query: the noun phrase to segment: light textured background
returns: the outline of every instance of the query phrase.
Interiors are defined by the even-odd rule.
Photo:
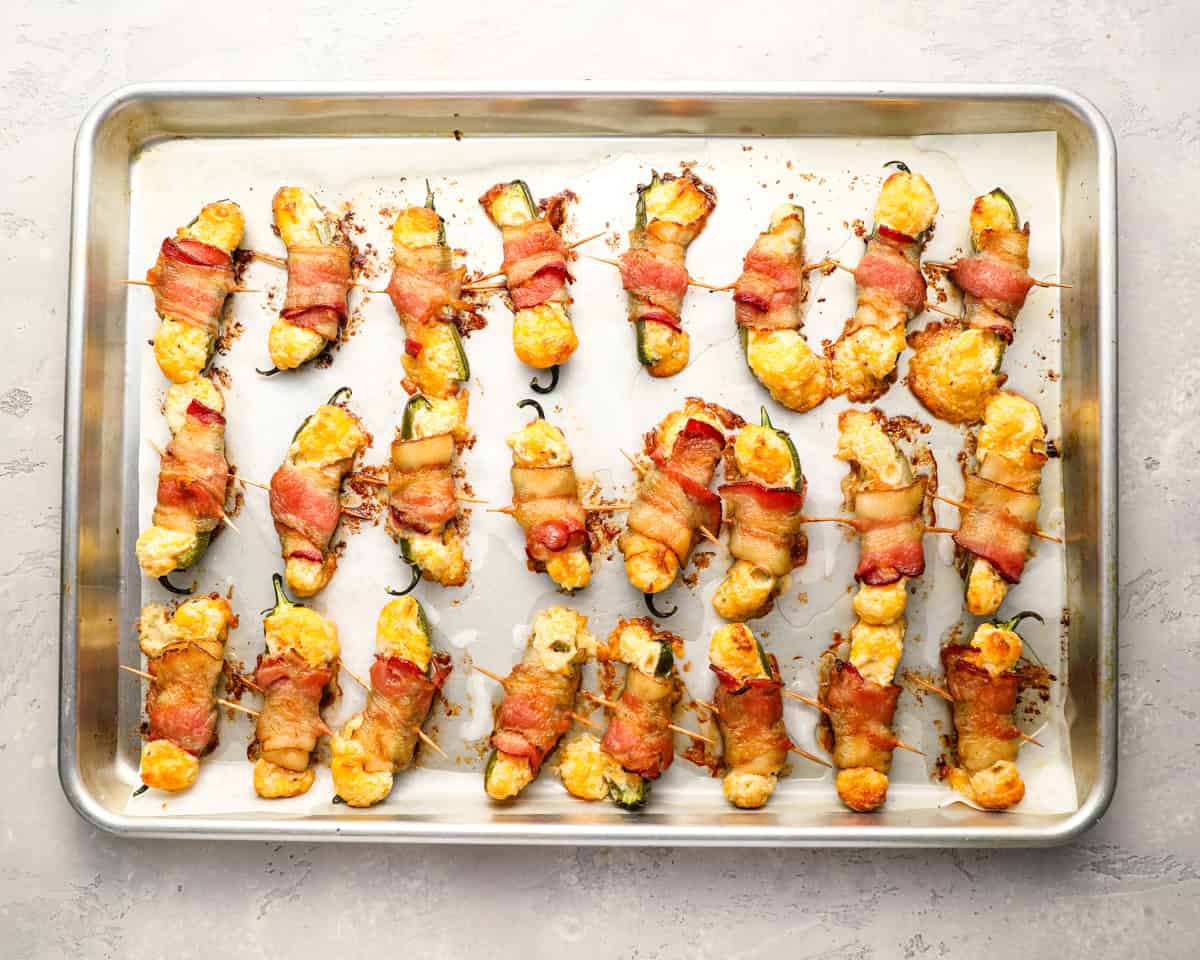
[[[609,4],[493,3],[476,13],[467,2],[369,4],[296,2],[274,10],[266,3],[63,3],[7,0],[0,5],[0,304],[9,333],[0,367],[0,614],[7,629],[0,695],[0,954],[7,957],[226,956],[325,956],[322,940],[426,956],[721,957],[859,958],[971,956],[1195,957],[1200,923],[1200,847],[1194,807],[1198,648],[1188,620],[1200,611],[1200,510],[1192,491],[1200,478],[1200,443],[1191,427],[1200,378],[1193,307],[1200,285],[1184,273],[1193,257],[1200,146],[1194,42],[1200,7],[1140,0],[1045,3],[782,4],[771,14],[711,1],[638,3],[627,15]],[[1049,851],[890,852],[495,849],[121,842],[87,828],[61,797],[55,767],[62,372],[72,139],[88,104],[120,83],[158,79],[445,80],[559,86],[686,79],[1040,81],[1067,85],[1094,99],[1117,133],[1120,161],[1122,358],[1121,363],[1121,780],[1114,806],[1100,825],[1072,847]]]

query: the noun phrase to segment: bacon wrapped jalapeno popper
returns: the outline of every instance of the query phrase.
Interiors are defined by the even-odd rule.
[[[337,558],[330,545],[340,518],[342,482],[369,440],[358,417],[337,402],[342,393],[349,395],[349,388],[342,388],[305,420],[295,435],[283,463],[272,476],[270,486],[270,505],[284,560],[286,580],[294,595],[310,598],[327,585],[336,569]]]
[[[926,300],[926,281],[921,271],[920,258],[938,210],[937,200],[925,177],[911,172],[903,163],[893,162],[899,169],[887,177],[881,188],[874,214],[875,226],[867,242],[866,251],[854,272],[858,291],[856,312],[830,350],[831,396],[847,395],[852,402],[869,402],[883,395],[894,378],[897,360],[906,343],[905,325],[923,311]]]
[[[388,528],[392,537],[399,542],[404,561],[414,567],[414,587],[418,576],[424,576],[448,587],[465,584],[469,568],[457,524],[459,509],[453,474],[457,433],[463,429],[456,408],[448,408],[418,394],[408,401],[397,437],[391,445],[388,485]]]
[[[717,720],[723,743],[723,789],[726,799],[736,807],[750,809],[762,808],[774,792],[779,775],[786,763],[791,742],[783,721],[782,684],[776,658],[766,653],[752,632],[745,624],[735,623],[718,628],[711,639],[709,651],[710,667],[718,680],[714,700]]]
[[[924,574],[923,548],[925,477],[914,477],[910,462],[882,429],[882,414],[848,409],[840,415],[838,457],[853,465],[845,486],[854,511],[860,539],[860,556],[855,578],[861,583],[852,605],[858,619],[850,631],[848,644],[821,657],[819,700],[829,711],[822,717],[822,738],[838,769],[836,786],[840,799],[854,811],[867,812],[878,809],[886,800],[891,755],[897,741],[890,727],[901,688],[893,682],[903,650],[908,580]]]
[[[1047,459],[1045,429],[1037,405],[1015,393],[1000,390],[988,401],[976,444],[976,471],[967,474],[963,499],[969,508],[961,511],[960,527],[954,538],[960,550],[960,563],[966,582],[966,606],[976,616],[990,616],[999,608],[1010,586],[1021,579],[1032,535],[1036,532],[1042,469]]]
[[[801,306],[807,295],[807,275],[804,270],[804,250],[805,228],[803,207],[783,203],[772,212],[769,229],[759,235],[744,260],[743,271],[734,285],[735,316],[749,369],[776,401],[796,412],[807,412],[825,400],[829,392],[829,379],[825,357],[813,352],[802,334]]]
[[[595,647],[594,637],[586,630],[587,618],[568,608],[555,606],[538,613],[524,656],[504,681],[504,697],[496,713],[493,733],[490,740],[493,749],[485,767],[484,784],[487,795],[497,801],[513,799],[537,777],[544,761],[570,726],[581,679],[581,667]]]
[[[559,233],[565,214],[565,198],[559,197],[546,201],[540,213],[524,180],[496,184],[482,196],[479,201],[488,217],[503,232],[503,273],[513,312],[513,344],[516,355],[522,362],[538,369],[554,368],[566,362],[578,347],[578,339],[568,312],[572,299],[567,287],[572,278],[568,268],[566,250]]]
[[[738,431],[733,444],[733,463],[738,479],[718,488],[725,505],[725,519],[730,528],[729,551],[734,561],[713,597],[713,607],[725,620],[744,621],[768,614],[785,577],[802,561],[807,548],[802,529],[806,484],[796,449],[787,433],[774,428],[764,406],[761,411],[761,425],[746,424]]]
[[[650,184],[639,186],[634,228],[629,233],[629,248],[620,259],[623,286],[628,294],[628,318],[635,326],[638,359],[654,377],[667,377],[679,373],[687,364],[689,357],[689,336],[682,328],[681,311],[689,280],[685,262],[687,248],[703,230],[716,202],[715,191],[688,170],[679,176],[654,172]]]
[[[278,189],[272,201],[275,225],[287,249],[288,282],[284,307],[270,328],[268,342],[269,353],[276,372],[293,369],[315,358],[337,339],[347,316],[347,293],[352,284],[350,245],[337,221],[324,211],[311,194],[299,187],[286,186]]]
[[[987,809],[999,810],[1011,807],[1024,799],[1025,787],[1015,763],[1021,743],[1021,734],[1014,721],[1017,699],[1024,677],[1016,667],[1022,653],[1022,641],[1015,628],[1021,619],[1038,614],[1026,612],[1004,623],[984,623],[978,627],[969,645],[948,645],[941,650],[941,657],[951,698],[956,736],[956,763],[948,772],[951,786],[970,800]]]
[[[431,191],[424,207],[409,207],[399,213],[393,224],[393,269],[387,292],[404,328],[406,340],[402,363],[407,376],[417,392],[437,401],[458,400],[465,424],[466,393],[460,387],[470,378],[470,368],[456,320],[460,307],[465,268],[454,266],[454,253],[447,243],[444,222],[435,207]]]
[[[671,635],[658,632],[648,618],[621,620],[608,638],[607,648],[600,653],[608,659],[626,663],[625,683],[602,740],[586,733],[572,740],[564,748],[558,772],[568,792],[581,799],[594,800],[609,799],[624,809],[636,809],[647,801],[651,781],[661,776],[674,760],[674,735],[670,727],[673,711],[683,692],[676,672]]]
[[[970,215],[972,256],[958,260],[949,274],[964,293],[964,322],[931,323],[909,339],[914,352],[909,365],[908,383],[915,396],[934,416],[952,423],[974,423],[982,420],[987,402],[1007,378],[999,371],[1006,346],[1012,343],[1015,320],[1034,282],[1028,273],[1029,224],[1021,228],[1014,203],[1001,188],[975,198]]]
[[[229,472],[224,450],[225,426],[223,397],[213,382],[203,376],[174,386],[168,389],[164,407],[165,417],[173,438],[161,454],[156,506],[151,525],[140,533],[135,546],[135,552],[143,574],[158,579],[169,589],[180,592],[165,579],[170,572],[190,568],[204,553],[223,519]]]
[[[377,622],[376,655],[370,671],[371,686],[365,709],[354,715],[332,739],[332,776],[337,795],[352,807],[368,807],[385,800],[391,791],[395,774],[407,769],[414,759],[420,730],[428,716],[435,696],[452,670],[449,655],[432,650],[430,625],[419,602],[411,596],[390,600],[382,609]]]
[[[244,218],[239,206],[232,201],[224,200],[204,206],[193,221],[162,242],[157,260],[145,277],[153,290],[156,311],[162,320],[153,340],[155,358],[163,374],[173,383],[184,383],[201,375],[212,358],[227,297],[236,287],[232,254],[240,245],[244,234]]]
[[[703,529],[714,537],[719,533],[721,521],[721,499],[708,488],[725,448],[724,424],[711,405],[690,398],[682,410],[671,412],[647,439],[652,464],[641,477],[627,519],[627,528],[619,540],[628,580],[642,594],[655,594],[668,588],[687,561]]]
[[[338,675],[340,651],[336,624],[309,608],[289,602],[284,592],[282,578],[277,574],[272,578],[277,602],[264,619],[266,650],[258,659],[254,679],[264,698],[249,756],[255,761],[253,778],[256,794],[267,799],[299,796],[310,790],[315,776],[311,763],[320,737],[331,733],[320,711],[339,696]]]
[[[518,406],[532,405],[539,415],[507,439],[512,455],[511,481],[513,490],[513,515],[526,535],[526,554],[530,563],[547,574],[557,585],[567,590],[582,589],[590,583],[591,572],[586,514],[579,498],[578,482],[570,449],[561,430],[545,420],[541,407],[533,400],[524,400]]]
[[[224,667],[225,646],[229,629],[238,623],[226,600],[215,594],[186,601],[173,612],[158,604],[144,606],[137,625],[140,649],[147,659],[147,668],[153,679],[146,693],[147,728],[141,753],[140,776],[146,786],[167,791],[181,791],[195,783],[201,758],[216,747],[218,739],[217,687]]]

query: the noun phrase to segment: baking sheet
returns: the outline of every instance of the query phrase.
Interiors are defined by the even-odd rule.
[[[239,201],[247,218],[246,247],[283,254],[271,227],[270,196],[284,182],[307,186],[329,209],[354,212],[355,241],[371,262],[365,287],[386,285],[394,211],[422,200],[430,179],[452,243],[477,273],[499,268],[501,239],[476,200],[494,182],[523,177],[537,197],[569,189],[578,195],[564,232],[568,240],[608,231],[582,251],[610,257],[623,248],[638,184],[685,161],[718,190],[718,206],[688,255],[691,275],[711,283],[729,283],[774,205],[788,199],[806,207],[808,259],[830,254],[853,264],[862,252],[853,222],[869,222],[885,160],[901,159],[930,179],[942,207],[928,259],[952,259],[966,244],[967,215],[973,196],[1000,183],[1032,225],[1031,274],[1056,275],[1060,245],[1056,135],[1034,133],[912,138],[664,139],[229,139],[165,141],[145,149],[132,169],[129,277],[142,277],[164,236],[192,218],[202,204],[226,196]],[[470,509],[471,581],[457,590],[423,582],[417,591],[456,667],[445,691],[456,716],[437,706],[428,726],[451,759],[422,751],[421,770],[399,777],[391,799],[369,812],[336,805],[326,763],[307,796],[270,802],[255,797],[245,753],[253,722],[224,711],[221,743],[192,789],[178,796],[149,791],[126,805],[129,814],[407,815],[456,812],[477,818],[485,800],[479,776],[498,688],[462,667],[464,656],[502,674],[518,659],[535,611],[557,602],[587,613],[592,631],[603,636],[622,617],[645,612],[611,545],[596,560],[592,586],[572,598],[556,593],[547,577],[526,571],[521,531],[509,517]],[[613,268],[582,257],[575,265],[573,318],[582,344],[546,405],[548,417],[566,431],[581,477],[593,476],[609,495],[628,495],[634,478],[619,450],[638,450],[641,434],[689,395],[700,395],[754,420],[765,402],[776,425],[792,432],[809,482],[806,513],[836,513],[845,465],[833,459],[841,398],[800,416],[775,405],[744,366],[728,294],[691,289],[684,308],[693,357],[682,375],[655,381],[636,362],[619,277]],[[375,437],[365,462],[381,464],[407,397],[401,386],[402,329],[386,296],[351,292],[352,332],[330,365],[263,379],[252,368],[267,366],[266,332],[283,299],[284,272],[256,261],[242,282],[265,293],[236,295],[228,318],[244,332],[216,364],[227,373],[228,457],[243,476],[266,483],[302,419],[342,384],[354,387],[353,405]],[[1058,623],[1065,596],[1062,550],[1042,543],[1004,609],[1038,609],[1048,624],[1023,623],[1027,649],[1060,679],[1027,730],[1045,746],[1021,750],[1020,766],[1028,788],[1021,813],[1063,813],[1077,808],[1067,733],[1066,667]],[[815,692],[817,659],[836,630],[848,630],[856,545],[835,525],[809,525],[809,563],[795,572],[771,615],[752,624],[797,692]],[[498,506],[509,501],[507,436],[528,418],[514,403],[527,395],[531,373],[512,354],[509,312],[498,298],[484,311],[490,325],[466,341],[473,371],[470,422],[479,440],[461,458],[474,493]],[[282,568],[265,493],[249,487],[242,510],[193,572],[202,591],[236,585],[232,603],[241,620],[227,654],[251,668],[262,647],[261,610],[271,604],[270,573]],[[409,572],[381,526],[365,526],[349,540],[338,574],[312,605],[338,622],[345,664],[362,675],[374,654],[374,623],[388,584],[406,584]],[[1029,297],[1004,364],[1011,386],[1039,402],[1051,437],[1059,436],[1058,291],[1038,288]],[[965,616],[949,537],[926,538],[927,573],[910,592],[904,667],[938,675],[938,645]],[[959,799],[929,777],[950,717],[938,697],[903,695],[897,712],[896,733],[927,756],[896,751],[888,809],[929,808]],[[665,625],[687,640],[680,671],[691,698],[712,695],[706,643],[721,621],[709,605],[726,563],[713,556],[691,590],[679,583],[662,600],[680,609]],[[159,410],[166,384],[147,345],[158,321],[148,292],[129,299],[129,370],[139,371],[142,436],[162,445],[168,434]],[[964,431],[933,420],[899,381],[877,404],[890,415],[909,414],[931,425],[926,441],[939,462],[941,491],[954,498],[963,488],[956,461]],[[653,790],[652,806],[710,815],[730,811],[709,772],[679,759]],[[852,276],[814,277],[804,328],[811,344],[836,337],[855,307]],[[797,758],[768,809],[840,810],[828,770]],[[512,808],[567,817],[582,809],[548,770]],[[146,442],[139,447],[139,521],[146,525],[153,507],[159,458]],[[1041,527],[1061,526],[1061,464],[1052,459],[1043,474]],[[788,700],[785,717],[793,739],[816,753],[814,711]],[[335,727],[363,706],[364,693],[344,677],[342,700],[326,715]],[[130,783],[136,785],[138,715],[119,718],[130,737],[126,760]],[[136,663],[135,610],[126,611],[124,662]],[[172,599],[156,584],[142,580],[142,603]],[[956,526],[958,511],[942,504],[938,522]],[[597,689],[591,666],[584,687]]]

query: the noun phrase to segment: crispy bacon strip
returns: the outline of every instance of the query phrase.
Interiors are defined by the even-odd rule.
[[[369,772],[391,771],[396,772],[406,769],[412,762],[418,740],[417,732],[427,719],[435,695],[442,686],[452,669],[449,656],[438,652],[433,658],[429,675],[405,658],[377,655],[370,672],[371,687],[361,725],[354,735],[368,753],[364,768]]]
[[[621,255],[620,260],[623,286],[632,299],[666,314],[675,326],[679,326],[683,300],[690,280],[684,264],[686,247],[674,244],[652,244],[647,246],[631,248]],[[630,319],[655,319],[651,313],[645,311],[641,316]]]
[[[566,260],[566,250],[558,233],[547,216],[518,225],[502,227],[503,255],[502,269],[506,277],[506,286],[516,309],[529,308],[551,300],[564,303],[572,302],[566,286],[571,279]]]
[[[779,773],[786,763],[791,742],[783,722],[782,683],[776,658],[770,654],[771,677],[739,684],[733,676],[710,664],[719,681],[714,697],[719,728],[723,743],[723,764],[727,772],[751,773],[766,776]]]
[[[526,533],[526,553],[532,561],[543,563],[556,553],[583,548],[586,552],[589,542],[586,526],[586,514],[579,500],[577,476],[573,466],[553,467],[524,467],[512,466],[510,473],[513,491],[514,517]]]
[[[223,666],[223,657],[211,648],[223,651],[223,644],[210,641],[172,644],[160,656],[148,659],[148,670],[156,680],[147,686],[146,709],[149,720],[147,740],[167,740],[199,758],[216,748],[218,715],[216,693]]]
[[[172,530],[202,533],[215,529],[223,515],[229,469],[224,452],[225,419],[222,415],[196,400],[192,400],[187,408],[184,424],[168,445],[161,458],[156,507],[152,521],[154,525]]]
[[[461,289],[465,276],[465,267],[453,268],[451,251],[444,245],[420,248],[410,248],[397,243],[394,254],[394,268],[386,291],[403,323],[428,323],[441,319],[444,309],[461,299]]]
[[[392,444],[388,484],[389,508],[389,523],[393,536],[440,534],[448,523],[458,515],[458,508],[451,465],[455,446],[447,434],[435,437],[413,440],[396,439]]]
[[[669,728],[674,707],[681,695],[675,674],[667,677],[651,676],[631,666],[626,669],[625,683],[601,744],[602,748],[626,770],[648,779],[656,779],[672,764],[674,756],[673,735]]]
[[[925,526],[921,511],[924,499],[926,478],[920,477],[909,486],[898,490],[860,491],[855,495],[855,510],[859,522],[860,542],[860,556],[855,578],[865,583],[877,586],[892,584],[903,577],[920,577],[924,570],[923,538]]]
[[[768,232],[759,236],[744,260],[743,271],[734,285],[735,317],[739,326],[755,329],[799,329],[802,324],[800,309],[807,281],[799,257],[790,257],[778,250],[775,238]]]
[[[291,247],[288,252],[288,284],[282,317],[294,325],[311,329],[328,341],[337,340],[340,327],[347,317],[347,292],[352,283],[349,245],[340,245]]]
[[[884,774],[888,772],[896,742],[891,726],[901,688],[893,683],[886,686],[865,679],[853,665],[829,654],[822,661],[819,698],[829,709],[829,714],[825,716],[823,734],[838,769],[870,768]]]
[[[507,755],[527,758],[535,778],[545,758],[554,748],[571,723],[571,714],[582,676],[578,668],[565,675],[548,671],[537,663],[523,662],[515,666],[505,682],[505,696],[497,712],[491,743],[494,748]]]
[[[994,676],[972,662],[973,649],[966,645],[950,645],[942,649],[941,658],[946,675],[948,691],[953,699],[953,718],[957,736],[957,752],[960,765],[971,774],[986,769],[998,761],[1015,761],[1020,746],[1019,731],[1013,722],[1021,681],[1020,673],[1009,670]]]
[[[910,320],[924,309],[926,283],[920,269],[920,256],[923,244],[899,234],[890,237],[891,232],[880,226],[868,241],[866,252],[855,270],[855,278],[858,289],[859,310],[853,322],[856,328],[868,323],[885,328]],[[885,313],[888,322],[879,322]]]
[[[206,330],[212,338],[217,335],[225,299],[236,287],[232,259],[222,250],[199,241],[180,238],[166,238],[163,242],[155,265],[147,272],[146,279],[152,285],[156,310],[162,317],[172,319]]]
[[[778,578],[786,575],[795,567],[799,536],[803,528],[802,513],[806,490],[772,489],[753,481],[743,480],[717,488],[726,506],[726,518],[731,528],[729,551],[735,559],[748,562]]]
[[[270,505],[275,527],[280,539],[284,559],[297,556],[319,562],[323,561],[340,517],[340,483],[353,462],[345,463],[345,469],[337,472],[292,464],[285,461],[272,476],[270,486]]]
[[[958,260],[950,275],[964,293],[964,317],[967,325],[995,333],[1007,343],[1012,342],[1016,318],[1034,282],[1028,272],[1029,225],[1020,230],[985,229],[978,241],[978,254]]]
[[[255,672],[255,682],[264,692],[264,702],[257,722],[255,739],[250,752],[291,771],[302,772],[308,768],[319,737],[332,733],[322,719],[320,712],[334,676],[333,666],[313,668],[292,650],[281,656],[260,655]]]

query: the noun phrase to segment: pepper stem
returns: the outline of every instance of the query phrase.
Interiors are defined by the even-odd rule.
[[[326,403],[326,405],[335,405],[344,393],[347,400],[352,396],[352,389],[347,386],[342,386],[334,392]]]
[[[539,402],[531,398],[526,398],[517,403],[518,408],[532,407],[537,412],[537,419],[545,420],[544,410]]]
[[[545,395],[550,393],[556,388],[559,378],[559,365],[555,365],[550,368],[550,382],[548,386],[543,386],[539,381],[536,375],[531,379],[530,384],[531,389],[540,394]]]
[[[910,168],[902,161],[895,160],[886,162],[883,166],[885,169],[889,167],[895,167],[899,170],[907,174],[911,173]]]
[[[1022,621],[1030,618],[1035,619],[1040,623],[1045,623],[1044,618],[1037,612],[1031,610],[1027,610],[1019,613],[1009,620],[1000,625],[1004,630],[1015,631],[1016,626]]]
[[[275,573],[272,578],[273,589],[275,597],[275,605],[262,611],[262,616],[272,615],[283,607],[299,605],[293,603],[288,599],[284,590],[283,578],[279,573]]]
[[[426,177],[425,182],[427,192],[425,204],[426,208],[436,211],[434,194],[430,182]]]
[[[672,606],[671,611],[664,612],[657,609],[654,604],[654,594],[650,593],[644,593],[644,599],[645,605],[652,615],[658,618],[665,619],[674,615],[677,611],[677,606]]]
[[[761,415],[760,425],[767,428],[774,429],[765,406],[760,407]]]
[[[388,595],[399,597],[407,595],[417,586],[421,579],[422,575],[420,567],[415,564],[411,565],[412,579],[409,585],[402,590],[398,591],[390,587],[385,587],[385,591]]]

